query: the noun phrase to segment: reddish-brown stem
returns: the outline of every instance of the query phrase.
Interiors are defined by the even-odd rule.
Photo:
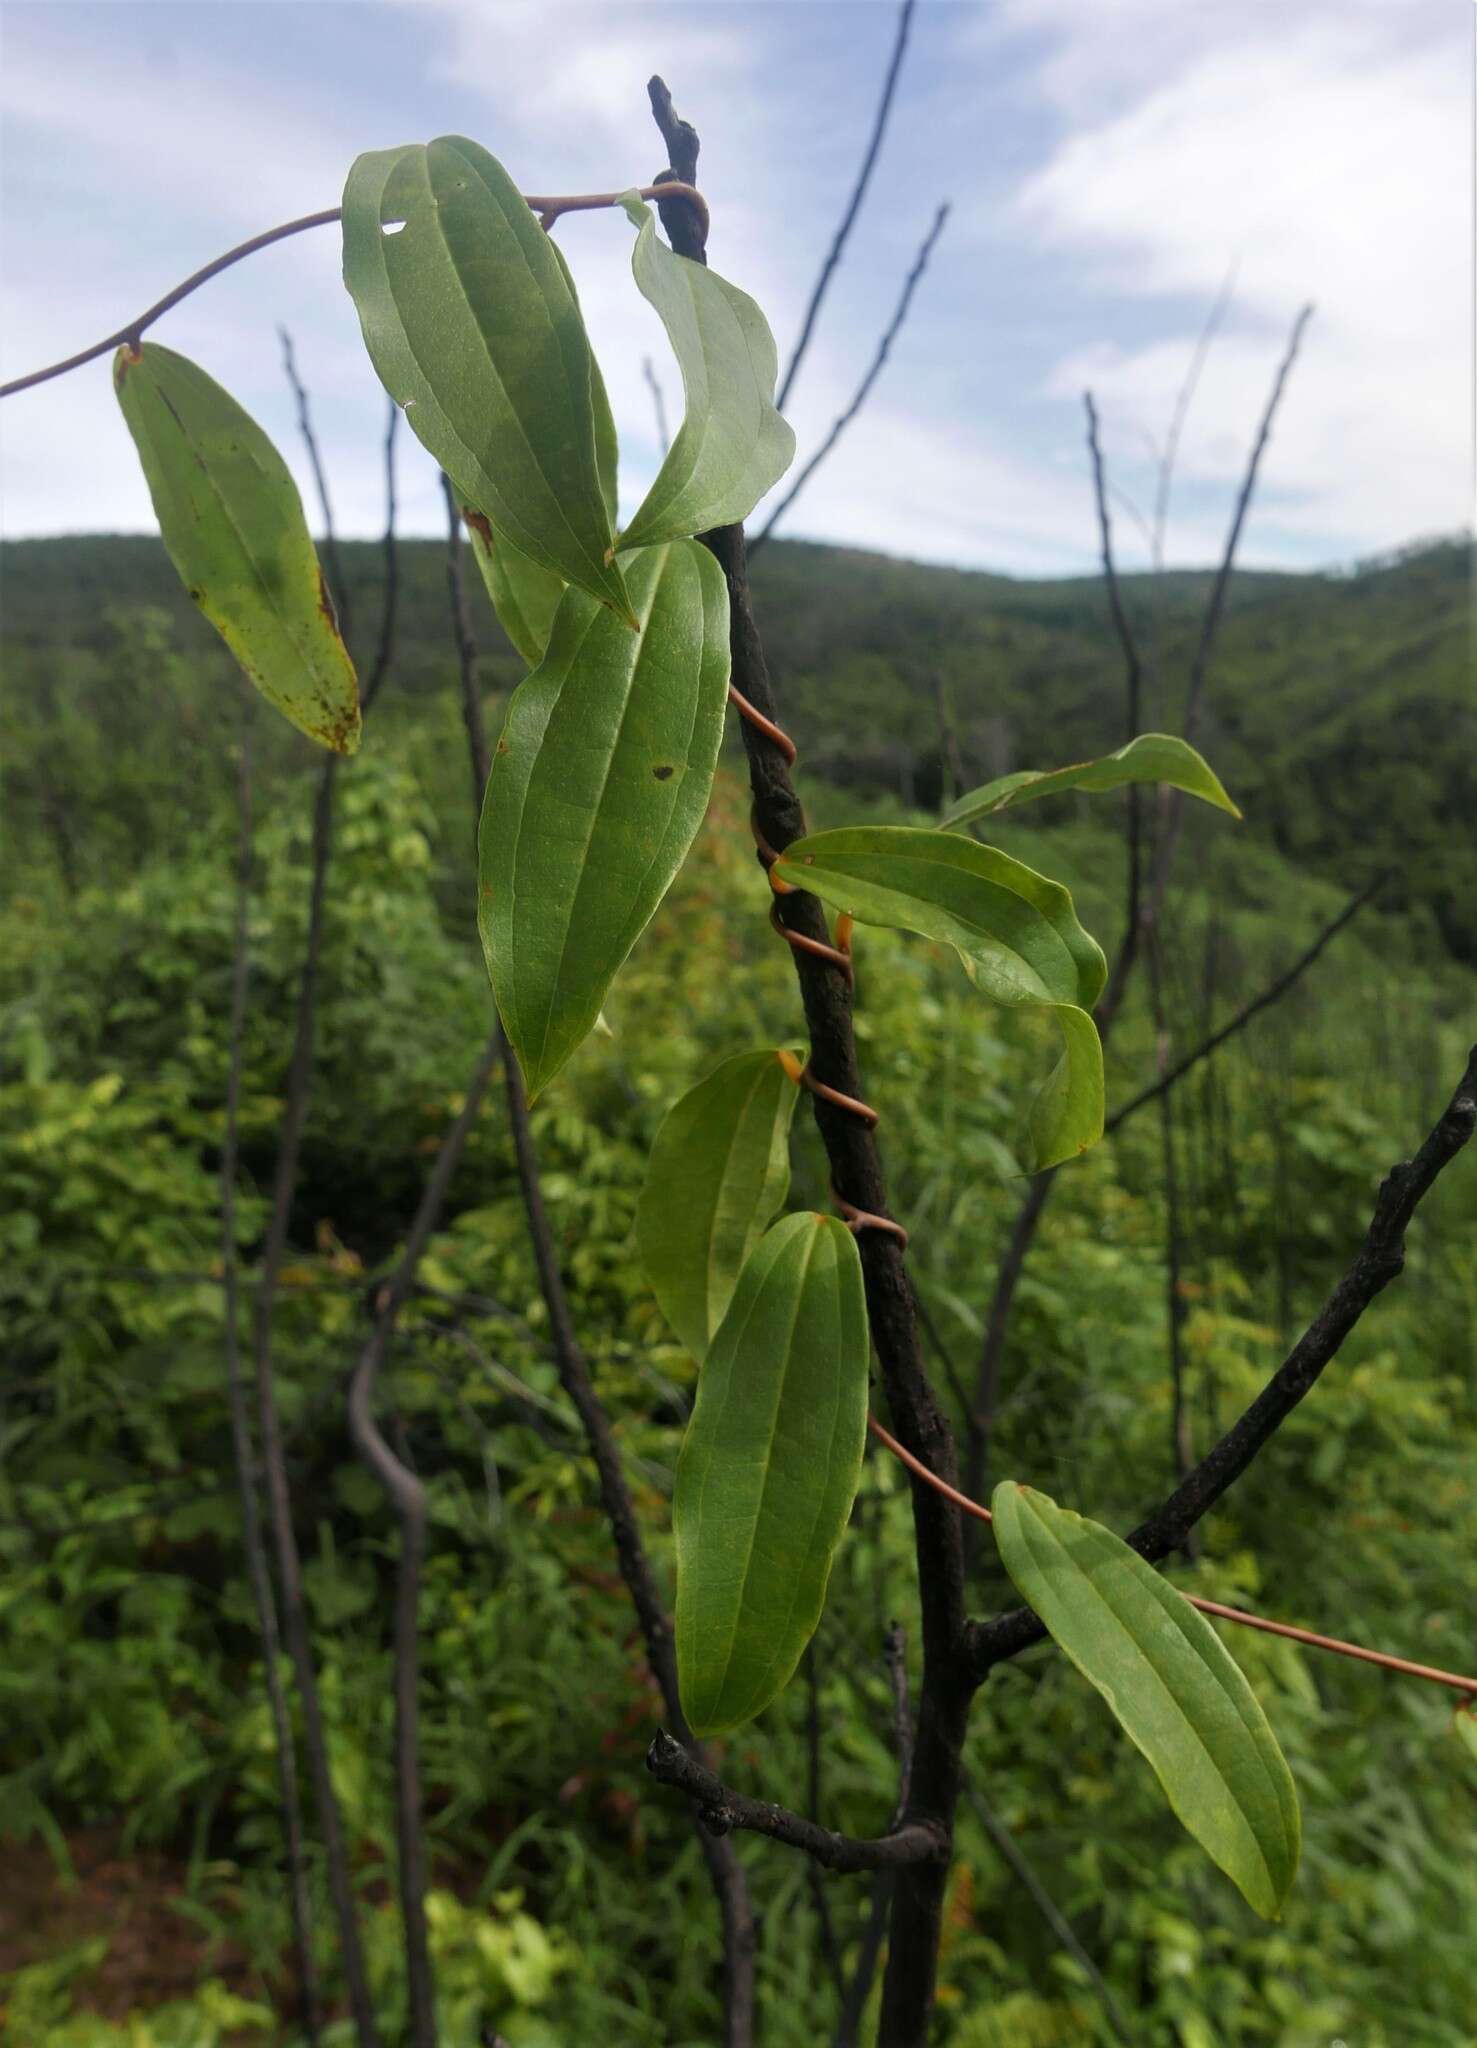
[[[1240,1610],[1184,1592],[1180,1596],[1205,1614],[1287,1638],[1306,1646],[1322,1649],[1406,1675],[1449,1686],[1477,1699],[1477,1678],[1453,1673]],[[912,1472],[971,1517],[988,1524],[994,1520],[991,1511],[942,1480],[892,1436],[872,1415],[868,1415],[868,1431]]]
[[[167,312],[208,281],[251,254],[284,239],[313,228],[339,222],[343,209],[335,207],[309,214],[260,233],[203,266],[147,310],[104,339],[67,358],[0,385],[0,399],[58,377],[126,344],[137,349],[141,335]],[[526,202],[548,228],[562,213],[606,208],[620,203],[623,192],[575,195],[526,195]],[[640,187],[641,199],[686,199],[696,214],[700,241],[706,241],[710,216],[703,195],[690,185],[669,182],[660,187]]]

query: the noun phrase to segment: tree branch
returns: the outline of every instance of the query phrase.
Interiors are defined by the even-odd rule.
[[[908,1819],[950,1834],[969,1700],[958,1657],[964,1623],[962,1554],[959,1512],[919,1480],[912,1489],[925,1664]],[[723,569],[730,602],[731,684],[765,723],[742,719],[755,823],[766,845],[779,853],[807,828],[789,768],[790,748],[773,738],[777,709],[750,597],[743,529],[732,525],[701,536]],[[859,1234],[871,1332],[891,1413],[902,1438],[933,1470],[952,1475],[956,1463],[952,1433],[923,1367],[914,1300],[900,1241],[889,1231],[870,1227]],[[921,2048],[928,2029],[943,1912],[947,1855],[899,1870],[883,1996],[882,2036],[893,2048]],[[810,1036],[810,1064],[816,1079],[847,1097],[863,1098],[853,1027],[851,978],[800,946],[791,949]],[[871,1126],[820,1095],[812,1095],[813,1110],[841,1200],[867,1215],[887,1217],[887,1191],[878,1144]],[[825,912],[811,893],[794,889],[777,900],[783,927],[831,951]],[[705,260],[676,208],[669,230],[677,253]],[[669,119],[675,121],[665,87],[660,88]]]
[[[326,475],[312,421],[308,394],[298,373],[292,340],[287,327],[278,325],[285,374],[294,395],[300,432],[308,454],[318,496],[323,524],[323,551],[328,560],[333,598],[336,604],[339,632],[347,645],[351,636],[351,610],[347,584],[338,548]]]
[[[1105,1138],[1140,1109],[1175,1086],[1180,1079],[1244,1028],[1257,1015],[1280,999],[1318,958],[1331,941],[1378,892],[1395,871],[1387,868],[1352,898],[1293,964],[1223,1025],[1165,1071],[1163,1075],[1114,1111],[1103,1126]]]
[[[332,1777],[291,1504],[272,1364],[272,1312],[296,1191],[298,1162],[311,1084],[327,872],[331,853],[334,796],[338,758],[330,755],[320,772],[314,804],[309,917],[271,1210],[258,1279],[255,1321],[255,1377],[262,1464],[282,1602],[283,1625],[302,1709],[304,1737],[349,1998],[360,2048],[379,2048],[379,2034],[369,1990],[338,1800]]]
[[[904,0],[899,16],[895,41],[869,143],[848,203],[820,271],[802,322],[801,330],[775,402],[782,413],[810,341],[822,303],[856,219],[879,154],[907,44],[915,0]]]
[[[1253,1403],[1171,1495],[1130,1534],[1128,1543],[1150,1562],[1158,1562],[1170,1554],[1246,1470],[1317,1381],[1370,1304],[1404,1269],[1404,1234],[1417,1207],[1442,1172],[1470,1140],[1477,1125],[1477,1050],[1475,1046],[1454,1096],[1413,1160],[1395,1165],[1381,1186],[1370,1225],[1355,1259],[1329,1295],[1321,1310]],[[979,1682],[999,1663],[1044,1638],[1045,1630],[1031,1611],[1020,1608],[986,1623],[969,1624],[966,1656],[972,1676]]]
[[[228,1405],[247,1574],[261,1638],[264,1676],[273,1731],[302,2024],[310,2048],[316,2048],[321,2026],[320,1996],[312,1940],[312,1919],[293,1733],[282,1681],[277,1615],[256,1490],[255,1462],[240,1354],[236,1193],[244,1027],[249,969],[248,915],[252,883],[252,830],[250,767],[244,738],[238,754],[239,829],[237,895],[231,986],[225,1121],[220,1166],[223,1314]]]
[[[415,1285],[416,1275],[499,1056],[501,1038],[495,1033],[481,1054],[466,1091],[463,1107],[442,1141],[411,1226],[401,1260],[379,1300],[377,1319],[351,1378],[348,1401],[349,1431],[363,1462],[381,1484],[400,1522],[401,1554],[397,1571],[394,1624],[395,1769],[399,1891],[405,1940],[411,2039],[415,2048],[436,2048],[434,1985],[425,1909],[427,1870],[418,1750],[419,1600],[427,1530],[426,1488],[387,1444],[374,1417],[375,1382],[401,1307]]]
[[[966,1796],[996,1850],[1049,1927],[1059,1944],[1074,1959],[1097,1993],[1113,2033],[1128,2048],[1132,2048],[1133,2034],[1106,1980],[1082,1944],[1069,1920],[1058,1908],[1010,1832],[981,1793],[974,1787],[966,1784]]]
[[[929,1822],[912,1822],[872,1841],[852,1838],[821,1827],[777,1803],[753,1799],[730,1790],[715,1773],[665,1731],[659,1729],[648,1750],[647,1767],[658,1780],[682,1792],[696,1804],[701,1822],[711,1832],[722,1835],[736,1828],[756,1832],[803,1851],[828,1870],[845,1873],[898,1868],[948,1859],[948,1832]]]
[[[997,1269],[977,1373],[966,1475],[970,1494],[983,1491],[993,1418],[998,1398],[1005,1343],[1016,1291],[1057,1171],[1052,1168],[1033,1180],[1018,1210]],[[1299,315],[1269,398],[1239,493],[1223,558],[1206,608],[1192,668],[1183,724],[1184,738],[1191,740],[1240,536],[1274,418],[1312,307],[1307,305]],[[1136,913],[1127,927],[1095,1015],[1100,1038],[1106,1044],[1120,1008],[1142,943],[1163,909],[1176,852],[1181,813],[1177,792],[1166,792],[1170,797],[1146,895],[1140,874]],[[1141,671],[1135,643],[1122,607],[1111,551],[1111,533],[1106,510],[1106,486],[1091,397],[1087,399],[1089,438],[1110,601],[1127,661],[1129,695],[1136,701],[1140,693]]]
[[[396,438],[401,409],[390,398],[384,444],[384,461],[386,504],[386,524],[382,543],[383,565],[383,600],[379,638],[372,666],[361,694],[361,716],[368,713],[384,682],[394,653],[398,617],[399,563],[396,528],[397,524]]]
[[[949,202],[941,203],[908,275],[892,318],[883,334],[871,364],[849,405],[836,419],[821,446],[800,471],[748,551],[750,556],[757,552],[863,406],[888,359],[893,344],[906,319],[911,300],[950,212]]]

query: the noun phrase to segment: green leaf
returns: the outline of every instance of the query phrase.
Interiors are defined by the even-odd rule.
[[[943,831],[900,827],[855,827],[815,834],[792,844],[772,871],[778,878],[811,891],[862,922],[904,929],[954,946],[976,986],[991,1000],[1007,1007],[1040,1007],[1051,1011],[1064,1039],[1063,1055],[1029,1115],[1023,1166],[1032,1173],[1071,1159],[1101,1136],[1104,1096],[1101,1045],[1089,1012],[1102,990],[1106,972],[1102,951],[1078,922],[1069,891],[995,849]]]
[[[350,171],[343,200],[344,274],[374,367],[416,434],[450,477],[460,500],[481,512],[534,563],[633,618],[621,569],[613,561],[613,436],[604,394],[567,267],[500,164],[478,145],[458,136],[360,156]]]
[[[849,1230],[835,1218],[805,1212],[785,1218],[767,1233],[743,1269],[729,1309],[701,1367],[696,1402],[679,1460],[672,1508],[677,1560],[675,1636],[682,1707],[697,1734],[737,1727],[759,1713],[787,1683],[819,1619],[834,1554],[849,1516],[861,1470],[868,1395],[868,1327],[859,1254]]]
[[[640,1255],[659,1304],[681,1340],[699,1361],[727,1311],[741,1268],[786,1198],[790,1177],[788,1139],[798,1090],[773,1049],[731,1056],[673,1105],[656,1135],[636,1219]]]
[[[778,359],[773,336],[757,303],[708,268],[676,254],[657,237],[654,215],[635,192],[626,193],[621,203],[639,230],[631,259],[636,283],[663,321],[681,372],[685,398],[685,418],[644,501],[618,541],[621,550],[690,535],[743,520],[791,464],[795,446],[794,433],[773,406]]]
[[[628,566],[638,632],[572,586],[559,602],[544,660],[513,695],[487,787],[481,820],[479,923],[496,1001],[532,1098],[542,1091],[594,1025],[611,982],[670,885],[705,814],[722,733],[729,668],[727,587],[712,554],[693,541],[639,553]]]
[[[1179,1820],[1264,1918],[1277,1918],[1296,1873],[1301,1841],[1297,1792],[1279,1746],[1245,1677],[1205,1618],[1118,1536],[1026,1487],[1005,1481],[993,1492],[994,1535],[1009,1576],[1063,1651],[1106,1700],[1123,1729],[1153,1767]]]
[[[1025,801],[1071,789],[1100,792],[1135,783],[1162,783],[1202,799],[1240,819],[1241,813],[1201,755],[1180,737],[1146,732],[1107,756],[1052,771],[1021,771],[998,778],[958,799],[943,816],[942,827],[947,830]]]
[[[495,528],[486,515],[469,506],[462,509],[470,537],[472,551],[500,625],[527,665],[532,668],[542,660],[560,598],[567,586],[562,578],[542,568]]]
[[[303,733],[338,753],[353,753],[361,735],[358,686],[290,472],[270,440],[233,398],[190,359],[148,342],[137,353],[122,347],[114,358],[114,388],[141,461],[166,548],[191,597],[220,633],[254,685]]]

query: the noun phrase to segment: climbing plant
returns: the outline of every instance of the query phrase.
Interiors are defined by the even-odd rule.
[[[952,1443],[921,1366],[904,1259],[908,1232],[888,1213],[873,1132],[881,1112],[861,1094],[850,1020],[859,989],[858,927],[887,926],[951,948],[981,1005],[1041,1014],[1040,1083],[1001,1133],[1023,1177],[1071,1165],[1103,1135],[1105,1078],[1098,1021],[1108,964],[1065,887],[982,839],[991,815],[1041,795],[1152,783],[1236,812],[1214,771],[1183,738],[1143,733],[1101,760],[1011,774],[956,800],[935,829],[862,825],[809,833],[793,787],[796,748],[777,719],[744,581],[742,522],[791,466],[795,437],[775,406],[776,344],[756,301],[706,265],[708,208],[688,176],[616,194],[529,198],[475,141],[445,137],[358,158],[338,209],[280,231],[341,221],[344,277],[374,371],[446,478],[498,617],[527,667],[481,780],[477,917],[514,1107],[556,1089],[690,849],[709,805],[728,705],[743,723],[753,782],[757,893],[797,962],[809,1044],[777,1015],[770,1045],[738,1045],[667,1113],[652,1150],[637,1231],[650,1288],[699,1373],[674,1489],[676,1741],[654,1743],[652,1770],[692,1795],[713,1831],[745,1824],[796,1842],[835,1867],[897,1870],[882,2026],[888,2043],[925,2039],[964,1723],[974,1686],[1043,1628],[1106,1701],[1184,1825],[1258,1913],[1276,1918],[1297,1875],[1300,1827],[1296,1787],[1256,1697],[1209,1620],[1154,1569],[1263,1444],[1281,1415],[1255,1412],[1130,1542],[1024,1484],[1002,1481],[988,1510],[954,1491]],[[158,309],[119,338],[112,375],[169,553],[188,591],[264,696],[318,746],[348,755],[361,741],[360,691],[288,467],[255,422],[200,366],[142,336]],[[792,1679],[818,1622],[853,1505],[869,1431],[913,1473],[925,1642],[918,1748],[895,1829],[875,1843],[848,1842],[722,1787],[697,1741],[758,1716]],[[632,241],[633,284],[661,319],[682,381],[684,417],[644,498],[620,524],[617,433],[570,269],[550,232],[562,211],[599,205]],[[414,1576],[398,1705],[401,1858],[416,2041],[435,2038],[415,1800]],[[1354,1315],[1398,1267],[1398,1237],[1412,1207],[1471,1129],[1471,1097],[1461,1096],[1406,1178],[1382,1197],[1377,1252],[1340,1313]],[[983,1626],[964,1619],[960,1513],[991,1520],[1001,1560],[1030,1612]],[[373,1359],[355,1376],[355,1437],[404,1518],[408,1553],[424,1540],[423,1502],[372,1422]],[[809,1094],[828,1154],[835,1213],[787,1210],[793,1111]],[[655,1662],[665,1626],[615,1478],[601,1466],[613,1523]],[[1291,1408],[1338,1344],[1330,1324],[1271,1405]],[[896,1436],[871,1413],[874,1352]],[[746,2030],[731,1952],[729,2039]],[[598,1409],[580,1407],[600,1456]]]

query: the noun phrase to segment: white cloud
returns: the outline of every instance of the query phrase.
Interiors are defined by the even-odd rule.
[[[1383,548],[1415,533],[1454,529],[1466,518],[1471,387],[1468,89],[1450,43],[1402,49],[1390,40],[1400,18],[1368,5],[1345,27],[1316,18],[1299,30],[1241,42],[1195,61],[1118,114],[1074,131],[1019,196],[1022,226],[1082,255],[1097,288],[1144,301],[1213,298],[1231,260],[1237,261],[1236,323],[1215,345],[1182,451],[1181,475],[1224,482],[1240,467],[1269,383],[1281,336],[1303,299],[1318,304],[1307,350],[1281,415],[1271,476],[1285,497],[1275,513],[1282,527],[1349,537],[1358,548]],[[1144,345],[1072,352],[1053,367],[1047,389],[1062,395],[1093,381],[1125,439],[1163,432],[1195,341],[1180,306],[1171,307],[1171,332]],[[1059,16],[1074,12],[1070,0],[1052,0]]]

